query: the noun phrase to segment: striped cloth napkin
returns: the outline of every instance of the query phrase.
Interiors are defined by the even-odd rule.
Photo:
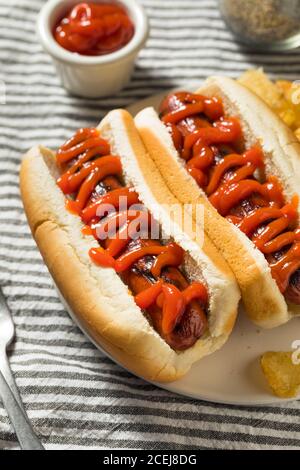
[[[49,57],[42,51],[35,34],[35,20],[44,0],[0,0],[0,78],[6,84],[6,104],[0,104],[0,281],[16,323],[16,341],[10,350],[10,361],[29,417],[47,449],[109,448],[154,449],[292,449],[300,446],[300,404],[296,402],[268,408],[248,408],[218,405],[183,398],[157,388],[129,374],[106,358],[89,342],[72,322],[59,300],[46,268],[32,239],[24,215],[18,189],[18,170],[22,153],[38,142],[56,149],[77,127],[95,125],[108,110],[115,107],[125,107],[136,100],[182,84],[190,86],[203,80],[207,75],[220,73],[236,77],[248,67],[263,66],[270,75],[298,79],[300,70],[300,56],[297,50],[281,56],[274,53],[266,55],[244,51],[238,46],[220,18],[216,0],[141,0],[151,20],[151,35],[146,48],[140,54],[132,80],[126,89],[117,96],[109,99],[87,100],[69,96],[61,86]],[[0,448],[13,448],[18,445],[4,409],[0,405]]]

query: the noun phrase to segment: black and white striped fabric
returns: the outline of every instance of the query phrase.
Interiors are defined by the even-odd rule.
[[[10,361],[30,419],[47,449],[88,448],[177,449],[287,449],[300,448],[300,404],[296,402],[268,408],[247,408],[217,405],[186,399],[156,388],[129,374],[98,352],[72,322],[59,300],[40,255],[31,237],[24,215],[18,189],[18,170],[22,153],[38,142],[55,149],[79,126],[95,125],[108,110],[115,107],[125,107],[136,100],[177,85],[198,83],[208,75],[218,73],[234,76],[253,66],[263,66],[271,75],[297,79],[300,75],[300,54],[296,51],[284,54],[263,54],[243,51],[236,43],[219,16],[217,0],[142,0],[151,21],[151,36],[146,47],[140,54],[131,83],[122,93],[109,99],[87,100],[69,96],[61,86],[49,57],[42,50],[35,36],[36,16],[44,0],[0,0],[0,83],[6,85],[6,104],[0,104],[0,282],[14,317],[16,328],[16,341],[10,350]],[[12,448],[18,446],[4,409],[0,405],[0,448]]]

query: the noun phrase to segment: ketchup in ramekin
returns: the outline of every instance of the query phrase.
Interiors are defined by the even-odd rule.
[[[120,49],[130,42],[134,34],[134,25],[124,8],[120,5],[116,3],[97,3],[89,2],[78,4],[70,11],[56,24],[53,34],[58,44],[68,51],[88,56],[99,56],[111,53]]]

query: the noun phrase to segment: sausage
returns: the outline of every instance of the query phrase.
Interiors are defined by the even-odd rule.
[[[203,333],[207,325],[207,320],[204,306],[194,299],[187,307],[180,322],[170,335],[164,335],[162,329],[162,310],[155,304],[148,309],[148,318],[150,322],[163,338],[173,349],[180,350],[184,350],[194,345],[197,340]],[[147,256],[140,259],[128,270],[121,274],[122,280],[130,289],[134,296],[145,290],[158,280],[151,274],[151,269],[155,260],[155,256]],[[180,290],[184,290],[189,284],[185,277],[177,268],[171,267],[167,267],[162,270],[161,277],[164,281],[173,284]],[[105,178],[102,182],[98,184],[90,198],[92,202],[109,191],[122,187],[120,181],[114,176],[110,176]],[[124,252],[130,251],[137,247],[149,245],[160,245],[159,241],[138,238],[129,242]]]
[[[243,218],[248,215],[254,210],[258,209],[262,207],[265,207],[269,205],[261,196],[257,194],[253,194],[249,198],[244,200],[239,204],[232,209],[230,213],[232,215],[234,215],[242,219]]]
[[[199,302],[193,301],[188,305],[180,322],[172,333],[166,336],[162,331],[162,310],[156,304],[148,308],[150,319],[154,327],[171,347],[177,350],[183,350],[192,346],[203,333],[207,324],[206,317],[204,313],[204,308],[200,306]],[[134,295],[136,295],[147,288],[157,280],[150,273],[155,257],[153,256],[148,256],[139,260],[132,268],[122,275],[123,281],[127,284]],[[176,286],[179,290],[183,290],[188,286],[188,282],[182,274],[177,268],[167,267],[162,271],[161,278],[165,281]],[[131,241],[128,245],[127,250],[129,251],[138,246],[145,245],[159,245],[159,241],[137,239]]]
[[[207,319],[205,315],[205,307],[200,305],[198,301],[192,301],[186,310],[181,321],[169,336],[165,339],[173,348],[178,350],[190,348],[195,342],[194,338],[196,339],[202,336],[207,325]],[[181,290],[187,287],[188,283],[180,271],[175,268],[169,267],[164,270],[161,277],[168,282],[174,284]]]
[[[202,127],[207,127],[211,125],[204,116],[196,115],[198,116],[192,116],[185,119],[176,124],[176,126],[184,137],[194,131]],[[160,117],[164,116],[164,115],[185,105],[185,100],[186,92],[179,92],[172,95],[168,95],[162,102],[160,106]]]
[[[98,184],[93,192],[90,197],[88,204],[95,202],[102,196],[108,192],[119,188],[123,186],[121,184],[117,177],[113,176],[108,176],[105,178]]]
[[[289,282],[289,286],[285,292],[285,297],[288,301],[297,305],[300,305],[300,269],[298,269],[291,277]]]

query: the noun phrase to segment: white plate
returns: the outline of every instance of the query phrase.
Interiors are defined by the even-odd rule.
[[[156,386],[181,395],[195,399],[224,404],[253,406],[264,405],[271,405],[291,401],[295,399],[280,399],[273,396],[260,369],[259,358],[265,352],[271,350],[289,350],[293,341],[300,338],[300,331],[297,336],[297,325],[299,330],[299,324],[296,319],[281,327],[271,330],[262,330],[254,326],[247,318],[241,307],[238,320],[233,332],[223,348],[193,365],[189,373],[181,379],[170,384],[164,384],[152,382]],[[114,362],[123,367],[122,362],[114,357],[112,352],[105,346],[97,341],[85,328],[78,317],[74,314],[58,291],[61,300],[73,320],[94,345]]]
[[[294,320],[278,328],[270,330],[262,330],[252,324],[247,318],[241,306],[239,317],[233,332],[224,347],[220,350],[196,363],[185,377],[171,384],[154,383],[159,387],[187,397],[213,402],[235,405],[255,406],[260,405],[273,405],[294,400],[276,398],[269,389],[260,367],[259,358],[265,351],[290,351],[293,341],[300,340],[299,318]],[[103,352],[115,362],[122,366],[121,361],[115,359],[106,346],[97,342],[85,329],[78,319],[62,299],[63,302],[71,316],[86,336]],[[128,109],[134,115],[140,110],[147,106],[157,107],[164,93],[136,103]]]

